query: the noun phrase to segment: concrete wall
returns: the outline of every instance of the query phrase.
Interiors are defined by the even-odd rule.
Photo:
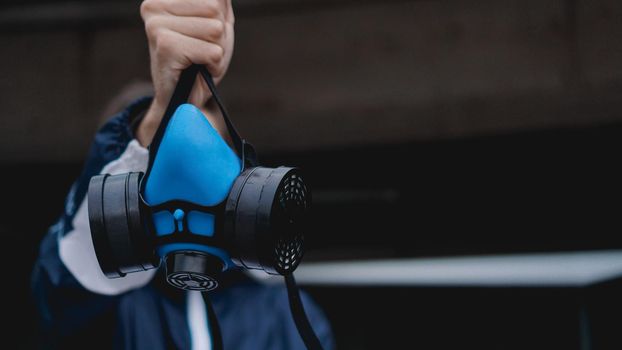
[[[289,151],[378,143],[458,137],[533,128],[569,127],[622,120],[622,3],[613,0],[519,1],[417,1],[315,2],[299,0],[284,5],[280,1],[237,2],[236,53],[222,91],[234,119],[242,133],[262,151]],[[128,83],[149,78],[147,49],[137,4],[123,15],[116,13],[104,18],[79,15],[60,21],[45,19],[28,26],[28,16],[18,22],[15,15],[0,15],[0,161],[81,160],[107,102]]]

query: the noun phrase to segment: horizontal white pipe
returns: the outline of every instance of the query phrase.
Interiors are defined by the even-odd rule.
[[[596,251],[475,256],[401,259],[304,263],[296,270],[295,275],[298,282],[303,285],[362,286],[472,286],[509,287],[514,286],[537,287],[575,287],[588,285],[613,279],[622,276],[622,250],[610,250],[608,251]],[[266,275],[261,272],[252,274],[257,276]],[[271,278],[265,281],[275,280]]]

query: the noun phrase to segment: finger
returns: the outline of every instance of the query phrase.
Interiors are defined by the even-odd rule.
[[[232,7],[231,0],[218,0],[223,10],[225,20],[228,21],[229,21],[233,18],[231,18],[232,12]]]
[[[232,5],[232,0],[225,0],[226,3],[225,20],[228,23],[233,24],[235,21],[234,13]]]
[[[157,31],[165,29],[180,33],[187,36],[206,41],[217,43],[221,41],[225,34],[226,29],[224,23],[219,20],[210,18],[194,17],[185,17],[181,18],[173,16],[159,15],[151,17],[145,21],[145,27],[148,34],[154,37],[158,35]]]
[[[197,64],[206,65],[211,74],[215,76],[220,76],[223,69],[222,64],[224,56],[224,50],[220,45],[187,36],[177,32],[167,30],[159,34],[156,45],[156,51],[163,62],[171,62],[171,68],[178,70],[182,70],[193,64]]]
[[[225,14],[226,8],[225,4],[220,1],[222,0],[146,0],[153,3],[152,5],[155,12],[164,12],[179,16],[181,16],[215,18],[225,21]]]

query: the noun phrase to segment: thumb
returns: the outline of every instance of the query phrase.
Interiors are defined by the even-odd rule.
[[[229,23],[233,24],[235,20],[234,18],[234,14],[232,6],[232,0],[224,0],[225,2],[226,9],[225,16],[225,20],[228,24]]]

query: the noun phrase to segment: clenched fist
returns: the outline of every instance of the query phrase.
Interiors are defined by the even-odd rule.
[[[171,97],[181,72],[192,64],[202,64],[206,66],[217,84],[222,79],[228,68],[233,51],[234,41],[234,16],[230,0],[144,0],[141,6],[141,15],[144,22],[149,47],[151,72],[155,93],[153,101],[137,131],[137,137],[140,143],[146,146],[150,143]],[[217,109],[209,107],[210,93],[204,79],[198,78],[188,101],[201,109],[215,128],[228,140],[226,129]]]

